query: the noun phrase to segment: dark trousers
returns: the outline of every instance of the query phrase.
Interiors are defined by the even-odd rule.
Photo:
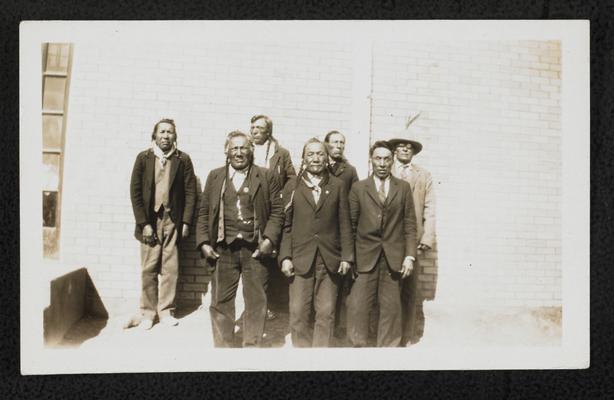
[[[390,269],[383,252],[374,269],[369,272],[358,274],[347,300],[348,338],[354,347],[363,347],[367,346],[370,316],[372,308],[377,305],[379,309],[379,317],[377,325],[377,347],[398,347],[401,342],[402,331],[401,310],[401,281],[400,274]]]
[[[141,242],[141,276],[142,280],[140,308],[143,317],[154,320],[156,314],[161,318],[169,315],[174,311],[178,276],[178,265],[177,230],[167,211],[162,211],[158,216],[154,228],[159,239],[155,246],[150,246]]]
[[[421,269],[418,258],[414,264],[414,270],[410,276],[403,282],[401,295],[403,322],[403,331],[402,346],[407,346],[410,344],[418,342],[422,336],[422,332],[424,320],[423,307],[423,297],[419,290],[418,282]]]
[[[293,345],[297,347],[326,347],[330,346],[333,335],[336,299],[339,285],[339,277],[327,269],[318,251],[308,273],[303,275],[296,275],[291,278],[289,286],[289,302],[291,336]],[[311,316],[315,310],[315,322],[312,327],[310,323]]]
[[[221,243],[216,250],[220,255],[212,279],[212,298],[210,308],[214,341],[215,347],[234,347],[235,300],[239,279],[242,279],[245,308],[243,320],[243,347],[260,346],[264,332],[267,306],[266,291],[269,273],[267,268],[261,261],[251,257],[256,245],[237,239],[232,244]]]

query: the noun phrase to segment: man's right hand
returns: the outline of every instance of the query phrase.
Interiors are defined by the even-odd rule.
[[[293,276],[294,276],[294,269],[292,261],[289,259],[284,259],[281,266],[281,270],[284,275],[289,278]]]
[[[217,260],[220,256],[219,254],[214,251],[213,247],[207,244],[203,244],[201,247],[201,252],[204,257],[208,259],[215,260]]]
[[[155,232],[154,232],[153,228],[150,224],[146,224],[143,228],[142,232],[143,242],[148,245],[153,246],[156,244]]]

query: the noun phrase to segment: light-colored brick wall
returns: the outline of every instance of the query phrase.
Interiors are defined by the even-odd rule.
[[[503,42],[484,41],[445,43],[389,43],[376,46],[374,51],[373,132],[374,137],[386,137],[402,130],[408,115],[422,114],[410,128],[411,134],[424,145],[424,150],[413,160],[432,172],[437,196],[438,272],[437,301],[487,304],[497,306],[559,306],[561,302],[561,210],[560,43],[531,41]],[[422,282],[434,282],[435,276],[424,276]]]
[[[137,153],[148,146],[152,125],[162,116],[176,119],[179,147],[191,155],[201,185],[211,169],[223,164],[222,147],[225,133],[237,128],[247,132],[251,115],[262,113],[273,117],[275,136],[289,149],[296,165],[305,139],[336,129],[348,133],[348,155],[364,179],[367,168],[368,118],[357,123],[357,110],[364,110],[367,98],[357,87],[356,79],[370,77],[370,60],[356,53],[356,47],[330,43],[199,45],[160,44],[75,46],[68,113],[62,211],[61,256],[66,262],[87,267],[102,298],[111,313],[137,308],[140,282],[138,242],[132,237],[134,224],[129,195],[130,172]],[[415,160],[431,171],[437,184],[439,256],[438,298],[462,296],[462,300],[524,305],[560,304],[560,197],[559,46],[557,42],[474,43],[450,45],[398,44],[381,43],[375,46],[373,70],[373,135],[399,132],[408,113],[424,111],[416,124],[426,149]],[[193,236],[185,243],[181,263],[180,297],[185,301],[198,301],[208,279],[204,267],[193,250]]]

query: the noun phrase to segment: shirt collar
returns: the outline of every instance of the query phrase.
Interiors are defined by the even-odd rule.
[[[231,166],[230,164],[229,169],[229,173],[231,177],[237,174],[245,175],[246,176],[248,172],[250,167],[249,166],[241,170],[238,170]]]
[[[406,164],[404,164],[397,160],[399,159],[395,159],[394,164],[395,162],[395,168],[398,170],[400,170],[404,168],[409,169],[413,169],[413,164],[410,160],[410,162]]]

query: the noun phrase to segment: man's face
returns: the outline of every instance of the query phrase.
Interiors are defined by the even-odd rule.
[[[345,146],[345,137],[339,133],[335,133],[330,136],[327,144],[329,151],[330,156],[333,160],[338,161],[342,159],[343,157]]]
[[[395,152],[396,157],[401,163],[405,164],[409,163],[412,159],[414,154],[412,145],[408,143],[404,143],[400,144],[396,147]]]
[[[252,151],[250,145],[248,141],[245,137],[241,136],[237,136],[232,138],[229,142],[228,149],[228,157],[231,164],[233,168],[237,170],[241,170],[247,167],[251,163],[252,155]]]
[[[252,136],[253,140],[255,144],[260,145],[264,144],[270,136],[270,132],[268,130],[266,122],[263,118],[255,120],[251,125],[250,132]]]
[[[381,179],[385,179],[389,176],[393,162],[392,154],[390,150],[386,148],[382,147],[377,147],[374,151],[371,157],[372,168],[376,176]]]
[[[326,165],[326,151],[323,143],[316,143],[318,142],[308,144],[305,149],[304,160],[306,164],[306,170],[312,174],[317,175],[321,174],[324,169]]]
[[[154,137],[155,142],[158,147],[165,153],[171,150],[172,146],[176,141],[176,134],[173,125],[165,122],[158,124]]]

